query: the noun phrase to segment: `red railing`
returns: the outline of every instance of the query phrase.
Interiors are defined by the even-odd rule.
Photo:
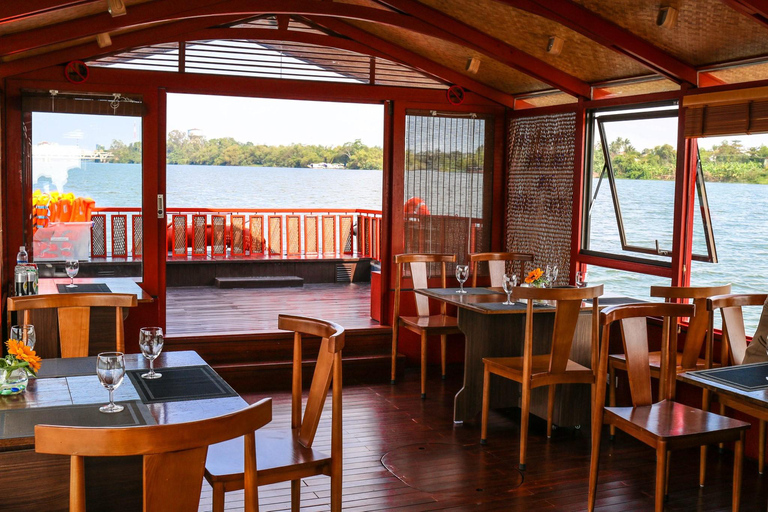
[[[369,257],[380,260],[381,211],[356,209],[234,209],[197,208],[175,208],[167,210],[167,258],[238,258],[271,256],[276,257]],[[143,252],[142,215],[140,208],[112,208],[93,208],[91,235],[91,258],[140,258]]]

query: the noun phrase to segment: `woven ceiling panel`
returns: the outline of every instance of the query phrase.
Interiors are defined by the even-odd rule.
[[[589,82],[630,77],[647,74],[648,69],[630,58],[609,49],[557,23],[523,11],[515,9],[495,0],[421,0],[425,3],[482,31],[581,79]],[[559,56],[554,56],[545,51],[550,36],[557,36],[565,40],[562,52]]]
[[[679,90],[680,86],[671,80],[663,79],[657,80],[641,81],[636,83],[618,84],[613,86],[600,88],[602,92],[607,93],[613,96],[629,96],[654,93]]]
[[[543,268],[547,265],[557,265],[561,270],[556,284],[567,284],[569,277],[572,220],[572,198],[576,117],[573,113],[545,116],[517,118],[510,121],[508,137],[508,164],[506,238],[507,251],[534,253],[534,265]]]
[[[544,94],[528,97],[521,97],[520,100],[533,107],[544,107],[560,105],[577,103],[578,100],[572,96],[564,93],[556,92],[558,93]]]
[[[416,53],[492,87],[511,94],[536,91],[549,88],[549,86],[531,77],[478,53],[461,46],[432,37],[419,34],[402,29],[365,22],[349,22],[352,24],[376,36]],[[482,62],[478,73],[473,75],[465,71],[467,60],[471,57],[478,58]]]
[[[711,75],[727,83],[740,83],[761,80],[768,80],[768,62],[746,66],[742,66],[718,70],[710,72]]]
[[[758,23],[730,8],[721,0],[674,0],[666,2],[627,0],[573,0],[578,3],[621,26],[686,62],[695,65],[701,65],[759,55],[768,54],[768,29]],[[671,28],[661,28],[656,25],[657,10],[661,4],[677,7],[679,11],[676,25]]]

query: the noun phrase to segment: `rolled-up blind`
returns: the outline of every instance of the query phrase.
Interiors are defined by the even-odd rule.
[[[686,107],[685,134],[687,138],[768,133],[768,87],[687,96],[682,103]]]
[[[145,113],[145,107],[140,96],[131,95],[119,95],[116,100],[115,95],[80,94],[72,93],[57,93],[52,95],[50,92],[24,91],[22,98],[22,107],[25,112],[43,112],[83,114],[107,115],[137,117],[142,117]]]

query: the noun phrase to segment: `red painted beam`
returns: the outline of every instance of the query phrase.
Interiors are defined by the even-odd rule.
[[[47,11],[71,6],[79,4],[92,3],[97,0],[21,0],[17,1],[5,1],[0,4],[0,24],[10,19],[23,17],[41,13]]]
[[[756,21],[768,27],[768,0],[720,0],[733,9],[743,14],[752,18]]]
[[[456,35],[465,41],[465,45],[502,63],[576,97],[590,98],[591,87],[588,83],[516,48],[438,10],[423,4],[415,0],[379,0],[383,3]]]
[[[390,59],[407,64],[424,72],[441,78],[470,90],[508,107],[514,108],[514,98],[510,95],[470,78],[463,74],[433,61],[407,49],[373,35],[363,30],[339,20],[319,17],[315,18],[309,17],[316,23],[333,31],[351,38],[363,44],[388,55]]]
[[[694,86],[698,85],[697,72],[694,67],[678,59],[621,27],[570,0],[497,0],[512,7],[532,13],[559,23],[613,50],[628,56],[641,63],[650,69],[667,77],[678,83],[687,83]]]

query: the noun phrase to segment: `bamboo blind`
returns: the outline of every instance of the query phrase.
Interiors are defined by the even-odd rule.
[[[738,135],[768,132],[768,99],[763,100],[744,101],[736,103],[715,105],[705,105],[686,109],[685,128],[685,137],[690,138],[713,136]]]

